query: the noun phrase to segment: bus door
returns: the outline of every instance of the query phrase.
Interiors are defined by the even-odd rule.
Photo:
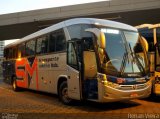
[[[83,59],[83,79],[84,77],[83,88],[84,89],[83,96],[87,99],[98,99],[98,87],[97,72],[97,68],[96,53],[95,54],[93,39],[89,38],[84,38],[83,43],[83,53],[82,51]]]
[[[156,49],[155,53],[156,57],[154,58],[156,59],[155,62],[156,60],[155,65],[155,80],[154,85],[155,83],[154,88],[155,95],[156,94],[160,94],[160,28],[158,28],[155,30],[154,37],[155,38],[157,42],[156,43]]]
[[[78,46],[76,41],[68,41],[67,44],[67,61],[68,81],[67,80],[68,86],[68,95],[70,98],[80,100],[81,98],[81,75],[80,77],[81,71],[81,64],[78,57],[78,49],[77,45]]]

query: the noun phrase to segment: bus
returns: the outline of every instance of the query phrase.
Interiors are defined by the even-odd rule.
[[[0,57],[0,80],[3,79],[3,72],[2,69],[3,71],[2,65],[3,61],[3,57]]]
[[[159,95],[160,93],[160,24],[143,24],[135,27],[139,28],[138,29],[140,33],[147,41],[149,45],[148,56],[148,57],[150,64],[150,72],[152,83],[153,84],[152,87],[152,95]]]
[[[23,88],[57,94],[62,102],[65,104],[69,104],[75,100],[86,100],[98,102],[112,102],[122,100],[127,100],[146,97],[150,95],[151,91],[151,82],[147,72],[149,72],[148,61],[146,52],[148,46],[146,41],[139,36],[136,28],[125,24],[107,20],[91,18],[76,18],[68,20],[56,24],[36,32],[8,45],[4,49],[4,54],[5,60],[3,64],[4,72],[4,81],[13,85],[13,90],[16,91]]]

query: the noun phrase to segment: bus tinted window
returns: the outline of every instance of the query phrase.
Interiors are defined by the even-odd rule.
[[[153,29],[148,29],[144,28],[146,29],[140,29],[139,31],[142,36],[146,39],[149,45],[149,51],[154,51],[155,47],[154,44],[153,33]]]
[[[77,69],[77,61],[76,52],[74,48],[74,44],[73,43],[69,43],[68,45],[68,49],[67,53],[68,51],[67,55],[68,53],[67,59],[67,63],[71,66]]]
[[[35,53],[35,41],[37,40],[30,40],[30,41],[26,43],[26,56],[34,55]]]
[[[56,51],[62,51],[66,49],[66,42],[65,37],[63,32],[59,32],[61,33],[57,34],[56,43]]]
[[[41,37],[37,39],[37,42],[36,53],[39,54],[47,53],[48,49],[48,39],[45,35],[44,37]]]
[[[13,59],[17,58],[17,48],[15,47],[11,47],[13,48],[8,48],[4,50],[4,57],[7,59]]]
[[[92,33],[84,31],[87,30],[85,29],[92,28],[92,26],[88,24],[78,24],[76,25],[72,25],[68,27],[67,26],[70,36],[71,40],[83,40],[84,42],[84,50],[93,50],[93,41],[94,35]]]
[[[21,44],[18,46],[18,57],[24,57],[25,55],[25,43]]]
[[[8,58],[11,59],[12,57],[12,48],[10,48],[8,54]]]
[[[81,25],[72,25],[68,27],[67,26],[70,36],[71,40],[80,40],[82,38],[81,33]]]
[[[156,34],[158,43],[160,43],[160,27],[156,29]]]
[[[49,45],[49,52],[62,51],[64,51],[66,48],[66,41],[65,36],[63,30],[64,29],[60,29],[60,30],[55,31],[50,34]]]
[[[6,49],[4,49],[3,57],[6,59]]]
[[[52,33],[50,36],[49,43],[49,52],[54,52],[55,50],[55,46],[56,38],[56,34]]]
[[[17,58],[17,48],[15,46],[13,49],[13,53],[12,58]]]

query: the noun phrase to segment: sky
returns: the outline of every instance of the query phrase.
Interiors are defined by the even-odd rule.
[[[77,4],[88,3],[93,2],[104,1],[108,1],[106,0],[0,0],[0,14],[5,14],[17,12],[26,11],[38,9],[48,8],[55,7],[65,6]]]

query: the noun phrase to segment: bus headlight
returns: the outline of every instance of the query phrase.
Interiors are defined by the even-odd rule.
[[[99,81],[106,86],[109,86],[113,88],[118,88],[119,86],[119,84],[111,82],[107,80],[107,76],[106,75],[101,73],[97,73],[97,77],[98,81]]]
[[[114,83],[107,81],[107,83],[105,83],[105,85],[113,88],[118,88],[119,86],[119,84]]]
[[[106,75],[101,73],[97,73],[97,79],[103,82],[106,81],[107,81],[107,76]]]

